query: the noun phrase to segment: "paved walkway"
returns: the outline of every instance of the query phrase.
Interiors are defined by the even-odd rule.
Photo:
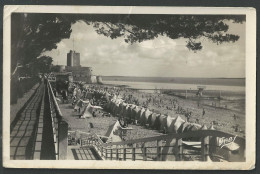
[[[22,98],[18,98],[16,104],[12,104],[11,106],[10,117],[10,123],[12,123],[21,109],[23,109],[24,105],[28,104],[27,103],[31,98],[36,91],[39,86],[39,83],[38,83],[32,87],[33,88],[28,91],[28,92],[24,94]]]
[[[67,157],[68,160],[102,160],[93,147],[88,147],[72,146],[68,146],[68,150]]]
[[[12,120],[11,126],[10,133],[11,131],[10,138],[10,159],[22,160],[27,159],[32,159],[33,154],[34,144],[36,137],[36,128],[38,127],[38,123],[39,113],[38,113],[42,98],[44,89],[44,84],[42,83],[33,95],[24,108],[22,108],[21,112],[18,112],[18,113],[13,121]]]

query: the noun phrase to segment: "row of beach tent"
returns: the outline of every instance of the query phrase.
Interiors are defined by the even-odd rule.
[[[143,126],[147,126],[152,129],[158,130],[167,133],[182,133],[190,131],[201,130],[205,130],[209,129],[205,125],[201,126],[201,125],[195,123],[191,123],[187,122],[184,120],[179,116],[173,117],[161,114],[156,113],[151,111],[147,108],[142,107],[132,104],[128,104],[124,102],[121,98],[118,98],[115,96],[107,103],[106,108],[108,110],[114,115],[118,115],[124,118],[130,122],[136,122]],[[212,125],[210,129],[214,129]]]
[[[79,118],[88,118],[93,117],[93,114],[92,114],[95,108],[96,109],[103,109],[103,108],[99,106],[95,106],[91,105],[92,104],[88,101],[90,100],[83,101],[85,100],[79,99],[76,103],[74,107],[74,110],[78,110],[80,109],[79,115],[82,116]]]
[[[184,121],[180,116],[173,117],[161,114],[155,113],[151,111],[147,108],[142,107],[132,104],[127,104],[121,99],[115,96],[106,104],[106,109],[110,111],[114,116],[118,115],[125,118],[131,122],[136,122],[143,126],[146,126],[152,129],[158,130],[158,131],[166,133],[184,133],[192,131],[201,130],[215,130],[212,124],[209,128],[205,125],[202,126],[198,124]],[[224,151],[218,150],[217,154],[219,153],[223,155],[232,151],[238,150],[240,146],[237,143],[233,142],[224,147],[230,151],[225,150]],[[189,137],[182,140],[188,140],[184,142],[186,143],[190,141],[196,142],[201,140],[199,137]],[[213,143],[217,146],[221,146],[221,138],[216,136],[216,139],[212,139]],[[240,153],[234,156],[239,156],[244,153]],[[228,154],[229,157],[233,155]],[[239,150],[242,151],[244,150]]]

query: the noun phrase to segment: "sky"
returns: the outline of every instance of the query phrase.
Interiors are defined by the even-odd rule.
[[[236,34],[240,36],[240,39],[234,43],[226,43],[218,45],[207,40],[202,40],[202,50],[195,53],[186,49],[186,40],[182,39],[171,39],[165,36],[160,36],[156,39],[132,44],[124,42],[124,37],[113,39],[97,34],[93,27],[81,21],[79,21],[72,25],[72,32],[70,38],[61,40],[61,42],[57,44],[57,48],[42,54],[53,57],[53,64],[66,65],[67,53],[73,49],[73,37],[74,39],[74,50],[80,53],[81,62],[81,66],[92,67],[94,75],[111,76],[130,76],[153,77],[198,77],[215,78],[219,77],[230,78],[245,78],[245,23],[241,24],[237,24],[229,22],[229,29],[228,33]]]

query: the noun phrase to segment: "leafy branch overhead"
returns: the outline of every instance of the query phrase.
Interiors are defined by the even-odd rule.
[[[234,42],[239,39],[239,35],[227,34],[229,27],[225,21],[231,20],[235,23],[241,23],[245,21],[245,16],[237,15],[230,15],[226,16],[222,15],[105,15],[97,14],[93,15],[71,14],[26,14],[14,13],[12,16],[12,68],[13,71],[17,63],[27,64],[38,58],[44,51],[49,51],[56,48],[58,43],[63,39],[69,38],[72,31],[71,28],[72,24],[78,21],[84,21],[85,23],[94,27],[97,33],[113,39],[120,37],[124,37],[125,42],[132,44],[136,42],[140,42],[153,39],[161,35],[166,36],[172,39],[184,38],[187,39],[186,46],[189,50],[197,51],[203,48],[200,38],[205,38],[217,44],[220,44],[224,42]]]

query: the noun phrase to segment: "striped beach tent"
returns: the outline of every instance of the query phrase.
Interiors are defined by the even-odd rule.
[[[153,112],[152,112],[148,109],[146,107],[145,111],[141,114],[140,120],[140,124],[143,125],[149,124],[148,123],[149,116],[153,114]]]
[[[167,117],[169,116],[164,115],[160,115],[159,119],[159,123],[160,127],[159,125],[159,130],[165,132],[166,134],[167,130]]]

